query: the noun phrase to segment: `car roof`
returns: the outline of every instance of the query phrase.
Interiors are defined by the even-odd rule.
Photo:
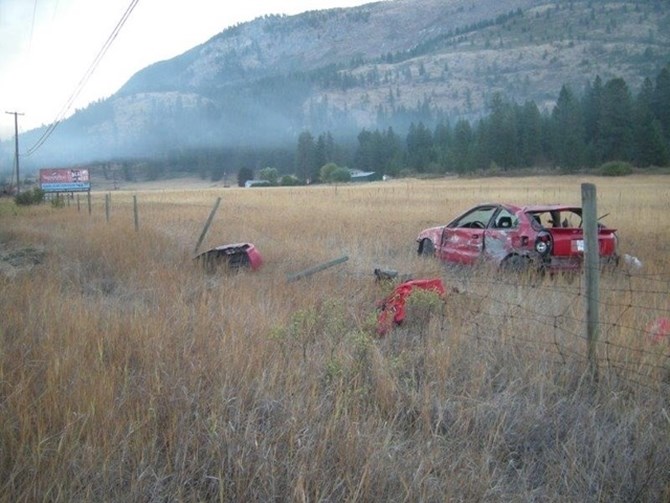
[[[474,205],[471,209],[479,207],[496,206],[503,207],[513,213],[523,212],[532,213],[538,213],[554,211],[572,211],[576,210],[581,213],[581,206],[577,205],[561,204],[538,204],[522,206],[516,204],[496,202],[485,202]]]
[[[542,205],[533,205],[525,206],[523,209],[524,212],[529,212],[534,213],[552,211],[563,211],[580,210],[581,212],[581,207],[577,205],[557,204],[546,204]]]

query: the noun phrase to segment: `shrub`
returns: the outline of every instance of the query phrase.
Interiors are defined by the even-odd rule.
[[[33,195],[33,203],[35,204],[39,204],[43,202],[45,197],[45,193],[42,189],[38,187],[34,187],[32,191]]]
[[[18,205],[25,205],[40,204],[44,199],[45,193],[41,188],[35,187],[30,191],[25,191],[15,196],[15,203]]]
[[[632,174],[633,170],[631,165],[627,162],[623,161],[611,161],[601,165],[599,169],[602,176],[626,176]]]
[[[294,186],[301,185],[301,184],[300,180],[296,177],[291,175],[283,175],[280,181],[280,185],[285,186]]]
[[[271,185],[277,185],[279,177],[278,169],[270,167],[267,167],[260,170],[259,175],[259,179],[267,181]]]
[[[56,197],[51,200],[51,204],[53,208],[61,208],[65,207],[65,198],[59,194],[57,194]]]
[[[320,181],[326,183],[332,181],[332,174],[340,167],[336,163],[330,162],[320,167],[319,177]]]
[[[33,204],[32,197],[32,193],[30,192],[24,192],[17,194],[14,198],[16,204],[19,205],[29,205]]]
[[[348,168],[343,167],[339,167],[331,172],[329,181],[334,182],[347,182],[351,181],[351,173]]]

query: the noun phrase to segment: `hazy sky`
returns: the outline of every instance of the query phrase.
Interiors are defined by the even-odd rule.
[[[54,121],[80,84],[100,51],[131,4],[132,0],[0,0],[0,141],[14,135],[14,118],[5,111],[24,113],[19,118],[19,133]],[[203,42],[232,25],[267,14],[296,14],[310,10],[361,5],[373,0],[139,0],[134,9],[66,115],[85,107],[88,103],[112,95],[136,72],[152,63],[174,57]]]

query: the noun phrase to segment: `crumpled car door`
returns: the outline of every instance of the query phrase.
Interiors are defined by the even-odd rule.
[[[467,265],[472,265],[480,259],[483,249],[485,229],[473,228],[445,228],[443,232],[441,245],[439,251],[441,259],[450,262]]]

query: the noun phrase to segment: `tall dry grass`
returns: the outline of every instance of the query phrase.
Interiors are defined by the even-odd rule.
[[[598,383],[588,378],[580,280],[517,278],[486,270],[452,271],[431,260],[416,258],[414,239],[420,229],[445,222],[472,204],[484,201],[579,203],[581,181],[579,177],[394,182],[376,185],[266,189],[212,189],[113,193],[110,221],[106,222],[102,194],[94,194],[91,216],[85,206],[24,208],[0,210],[0,252],[16,258],[22,249],[40,252],[0,278],[0,498],[4,501],[658,501],[670,499],[670,405],[668,399],[668,345],[650,344],[644,330],[649,320],[668,313],[670,185],[665,177],[639,176],[622,179],[597,179],[599,213],[620,230],[622,251],[637,256],[645,265],[639,272],[622,268],[602,276],[601,335]],[[411,299],[407,322],[383,339],[374,338],[376,304],[393,286],[373,282],[374,267],[392,268],[415,277],[442,277],[450,290],[443,305],[428,294]],[[224,243],[252,241],[264,255],[265,266],[258,272],[204,274],[192,261],[193,249],[215,198],[224,198],[202,249]],[[289,284],[286,275],[345,254],[349,262]],[[138,195],[140,232],[133,231],[132,195]]]

